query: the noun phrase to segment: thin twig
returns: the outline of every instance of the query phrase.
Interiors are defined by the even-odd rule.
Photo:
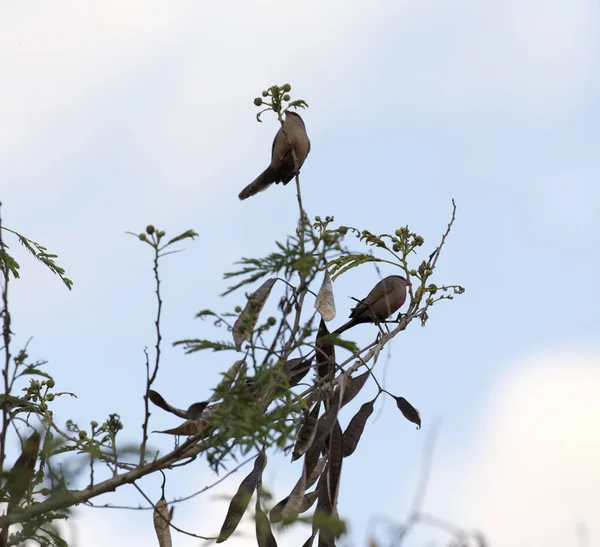
[[[255,460],[256,456],[252,456],[241,463],[214,482],[191,494],[183,497],[174,499],[169,501],[168,504],[171,505],[187,501],[202,494],[218,485],[250,462]],[[107,504],[101,505],[96,505],[89,501],[84,504],[90,508],[105,509],[145,510],[151,510],[155,507],[151,506],[141,506],[135,507],[131,506]]]
[[[149,368],[148,355],[146,351],[146,389],[144,397],[144,410],[143,437],[140,449],[140,465],[143,465],[145,459],[146,447],[148,436],[148,425],[150,416],[149,407],[149,392],[152,385],[156,378],[159,369],[161,353],[161,344],[162,338],[160,326],[162,307],[162,302],[160,290],[159,263],[160,256],[158,243],[159,237],[156,232],[152,234],[155,254],[153,267],[155,282],[155,291],[157,302],[157,313],[155,321],[156,338],[155,347],[155,360],[152,374],[150,374]]]
[[[161,512],[156,513],[172,528],[178,532],[193,537],[200,539],[207,540],[213,540],[218,539],[215,537],[208,537],[195,534],[182,529],[172,524],[172,522],[164,517]],[[151,500],[135,482],[131,483],[146,500],[147,502],[151,504],[153,509],[155,509],[155,504]]]

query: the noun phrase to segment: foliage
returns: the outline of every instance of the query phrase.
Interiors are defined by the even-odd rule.
[[[347,529],[338,512],[338,493],[343,461],[354,453],[380,396],[392,396],[404,418],[420,427],[420,412],[404,397],[391,394],[380,386],[374,371],[381,350],[416,319],[424,326],[432,307],[441,300],[449,300],[465,290],[458,284],[432,283],[438,260],[455,219],[456,205],[439,245],[423,256],[424,239],[405,225],[390,233],[375,234],[365,229],[336,225],[333,216],[309,218],[302,204],[300,180],[297,174],[298,225],[295,233],[275,241],[273,251],[262,257],[244,257],[223,277],[230,284],[223,294],[237,304],[224,312],[201,308],[196,318],[211,320],[221,333],[216,337],[202,335],[173,342],[189,354],[208,350],[232,353],[232,363],[209,399],[183,407],[171,404],[154,388],[162,357],[160,264],[164,257],[177,251],[174,245],[198,237],[191,229],[167,240],[166,232],[151,225],[134,236],[152,251],[156,302],[156,340],[152,356],[146,351],[146,373],[142,391],[144,408],[141,439],[134,443],[123,441],[123,424],[115,411],[85,427],[70,419],[63,428],[55,420],[51,409],[56,398],[75,395],[54,390],[56,384],[41,362],[28,363],[27,347],[13,357],[10,352],[9,274],[18,279],[19,266],[8,253],[1,230],[11,233],[71,289],[72,284],[46,248],[0,225],[0,266],[2,273],[2,308],[5,386],[2,409],[3,427],[0,438],[0,461],[5,479],[0,492],[1,500],[8,503],[7,513],[0,518],[0,547],[29,539],[41,545],[65,545],[54,525],[69,516],[70,507],[81,502],[94,507],[95,499],[126,484],[133,484],[154,510],[153,519],[160,545],[170,545],[172,529],[200,538],[224,542],[232,535],[255,495],[257,545],[275,545],[279,527],[305,522],[312,527],[306,546],[319,537],[319,545],[332,545]],[[407,311],[372,325],[373,340],[363,347],[329,329],[326,322],[335,316],[334,282],[351,270],[373,263],[390,265],[396,273],[411,280]],[[218,537],[211,538],[178,529],[165,494],[169,469],[190,463],[199,456],[205,457],[209,466],[219,473],[230,473],[252,460],[255,466],[233,497]],[[268,452],[290,451],[294,460],[303,460],[302,473],[289,495],[273,506],[262,483]],[[159,433],[176,437],[175,449],[163,455],[148,451],[150,404],[183,420],[177,426]],[[282,125],[287,109],[308,107],[304,100],[292,100],[290,84],[267,88],[254,102],[261,109],[256,118],[271,110]],[[369,380],[378,385],[378,395],[365,402],[345,426],[339,420],[340,409],[358,396]],[[22,456],[8,473],[4,468],[9,429],[17,432],[22,442]],[[160,494],[147,495],[135,481],[160,471],[165,478]],[[83,490],[72,490],[72,478],[86,470],[89,482]],[[75,456],[78,463],[72,470],[63,464],[67,456]],[[27,438],[44,439],[34,452]],[[15,495],[15,476],[25,487]],[[304,515],[317,503],[312,515]],[[352,252],[349,245],[362,247]],[[14,395],[21,388],[24,396]]]

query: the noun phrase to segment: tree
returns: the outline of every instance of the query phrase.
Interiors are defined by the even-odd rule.
[[[154,356],[146,352],[146,378],[143,387],[144,420],[136,454],[121,449],[122,425],[117,411],[102,422],[92,422],[90,432],[70,419],[64,427],[56,422],[51,409],[53,401],[62,395],[42,361],[30,362],[26,347],[12,355],[9,286],[19,275],[19,265],[11,256],[2,234],[14,236],[38,259],[59,276],[70,290],[73,285],[45,247],[0,224],[0,270],[2,274],[3,377],[4,385],[0,439],[0,464],[4,479],[0,498],[7,503],[6,514],[0,518],[0,545],[15,545],[29,538],[41,545],[65,545],[55,523],[68,517],[70,507],[96,499],[127,484],[133,484],[154,507],[154,522],[161,545],[170,545],[170,530],[178,530],[164,488],[160,496],[145,493],[135,481],[160,471],[167,479],[169,470],[203,456],[215,471],[224,473],[238,455],[253,459],[253,467],[231,500],[217,542],[224,542],[233,534],[254,495],[257,545],[276,545],[273,528],[303,520],[313,527],[306,545],[311,545],[318,535],[320,545],[331,545],[346,529],[338,514],[338,490],[344,459],[353,454],[380,395],[393,397],[404,418],[421,427],[419,411],[405,398],[382,389],[373,370],[382,349],[416,320],[425,326],[433,305],[465,291],[459,284],[430,283],[455,219],[456,204],[439,244],[423,256],[424,238],[404,226],[384,235],[349,226],[336,226],[331,216],[309,218],[302,202],[298,162],[283,123],[285,111],[309,106],[302,100],[290,100],[291,85],[269,87],[254,103],[263,109],[256,115],[275,112],[289,145],[285,153],[293,156],[299,219],[295,233],[275,243],[275,251],[261,258],[242,258],[235,269],[224,276],[232,283],[225,293],[240,295],[240,304],[232,311],[220,312],[204,309],[196,317],[213,320],[224,332],[223,340],[198,338],[175,341],[187,353],[210,350],[231,353],[233,362],[209,400],[186,405],[177,400],[173,406],[154,387],[161,360],[161,289],[160,264],[165,256],[177,250],[178,243],[198,237],[192,229],[168,239],[165,232],[151,225],[135,236],[152,251],[157,308]],[[373,340],[362,348],[348,338],[352,331],[338,335],[326,325],[335,318],[333,282],[348,271],[368,263],[389,265],[409,281],[407,310],[385,320],[373,315]],[[293,460],[303,459],[303,470],[293,491],[267,512],[262,477],[270,451],[291,452]],[[151,404],[182,419],[180,426],[159,433],[185,439],[164,455],[152,452],[148,446]],[[338,410],[359,395],[368,380],[378,385],[378,396],[364,403],[348,424],[340,424]],[[89,477],[87,488],[72,490],[72,478],[56,462],[68,456],[86,460]],[[23,452],[7,472],[6,448],[9,435],[19,435]],[[346,241],[362,244],[363,252],[352,252]],[[301,517],[316,503],[311,517]],[[184,532],[205,539],[197,531]],[[265,306],[274,312],[265,318]],[[15,395],[24,384],[24,396]],[[246,288],[254,289],[243,297]]]

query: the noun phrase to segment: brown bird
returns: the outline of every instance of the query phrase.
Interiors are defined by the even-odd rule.
[[[362,299],[352,310],[350,316],[350,320],[336,330],[333,334],[339,334],[356,325],[363,323],[377,323],[383,321],[389,317],[395,312],[405,303],[407,295],[407,286],[411,285],[410,281],[401,276],[396,275],[392,275],[380,280],[369,293],[366,298]]]
[[[287,111],[283,127],[278,130],[273,142],[271,163],[256,179],[242,190],[238,196],[241,201],[264,190],[273,183],[288,184],[297,173],[292,151],[293,146],[298,164],[298,172],[303,164],[310,150],[310,144],[302,118],[295,112]]]

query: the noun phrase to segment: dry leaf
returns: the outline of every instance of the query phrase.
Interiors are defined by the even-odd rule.
[[[148,390],[148,396],[149,400],[155,405],[164,410],[184,419],[188,418],[187,411],[174,407],[168,403],[166,401],[159,393],[153,390]]]
[[[206,428],[207,423],[203,420],[188,420],[180,425],[174,428],[166,430],[158,431],[156,432],[160,433],[173,435],[190,436],[200,432]]]
[[[367,421],[374,409],[375,398],[371,401],[364,403],[356,414],[352,418],[343,434],[344,457],[348,457],[354,452],[362,434]]]
[[[421,429],[421,420],[419,411],[408,402],[405,398],[401,397],[395,397],[398,407],[406,419],[417,425],[417,429]]]
[[[323,455],[317,462],[307,479],[306,488],[310,488],[320,477],[327,460],[327,455]]]
[[[338,420],[337,419],[329,437],[329,447],[328,454],[329,458],[328,471],[328,480],[329,496],[333,510],[335,511],[336,506],[342,467],[343,455],[343,434]]]
[[[258,547],[277,547],[276,541],[271,529],[271,525],[267,516],[260,506],[260,496],[257,495],[255,510],[255,520],[257,541]]]
[[[369,370],[355,377],[346,377],[345,388],[342,397],[341,406],[343,406],[350,402],[360,391],[365,384],[371,374]]]
[[[315,302],[315,307],[324,321],[330,321],[336,316],[336,311],[334,298],[331,279],[327,269],[324,270],[324,278]]]
[[[295,520],[298,516],[303,505],[304,493],[306,489],[306,470],[303,468],[302,474],[292,491],[287,501],[282,510],[281,515],[284,523],[289,523]]]
[[[252,294],[248,298],[247,304],[235,323],[232,332],[236,350],[240,350],[244,341],[249,340],[255,325],[274,284],[278,278],[271,278],[266,281]]]
[[[333,428],[336,422],[339,410],[338,406],[334,404],[318,421],[315,435],[311,446],[307,452],[305,458],[306,476],[310,476],[318,460],[323,444]]]
[[[335,347],[333,343],[322,341],[323,337],[328,337],[330,333],[323,319],[321,319],[315,344],[317,365],[318,374],[320,378],[323,378],[334,371],[335,359]]]
[[[237,492],[232,499],[229,506],[227,514],[216,542],[221,543],[227,540],[235,530],[244,514],[251,498],[261,479],[262,473],[266,463],[266,456],[264,452],[260,452],[255,461],[253,470],[244,479],[240,485]]]
[[[292,461],[299,459],[310,447],[314,439],[316,432],[316,426],[320,410],[321,402],[318,401],[310,413],[306,415],[305,420],[299,431],[292,457]]]
[[[200,419],[205,409],[209,402],[199,402],[191,405],[190,406],[187,411],[187,417],[191,420],[196,420]]]
[[[310,509],[316,500],[318,496],[318,489],[313,490],[313,491],[305,493],[302,506],[299,513],[304,513]]]
[[[276,504],[271,510],[269,516],[271,523],[275,524],[282,521],[282,511],[290,496],[286,496],[286,497]]]
[[[172,547],[172,542],[170,532],[170,516],[168,504],[165,498],[163,497],[155,504],[153,515],[154,526],[157,536],[159,544],[159,547]]]

